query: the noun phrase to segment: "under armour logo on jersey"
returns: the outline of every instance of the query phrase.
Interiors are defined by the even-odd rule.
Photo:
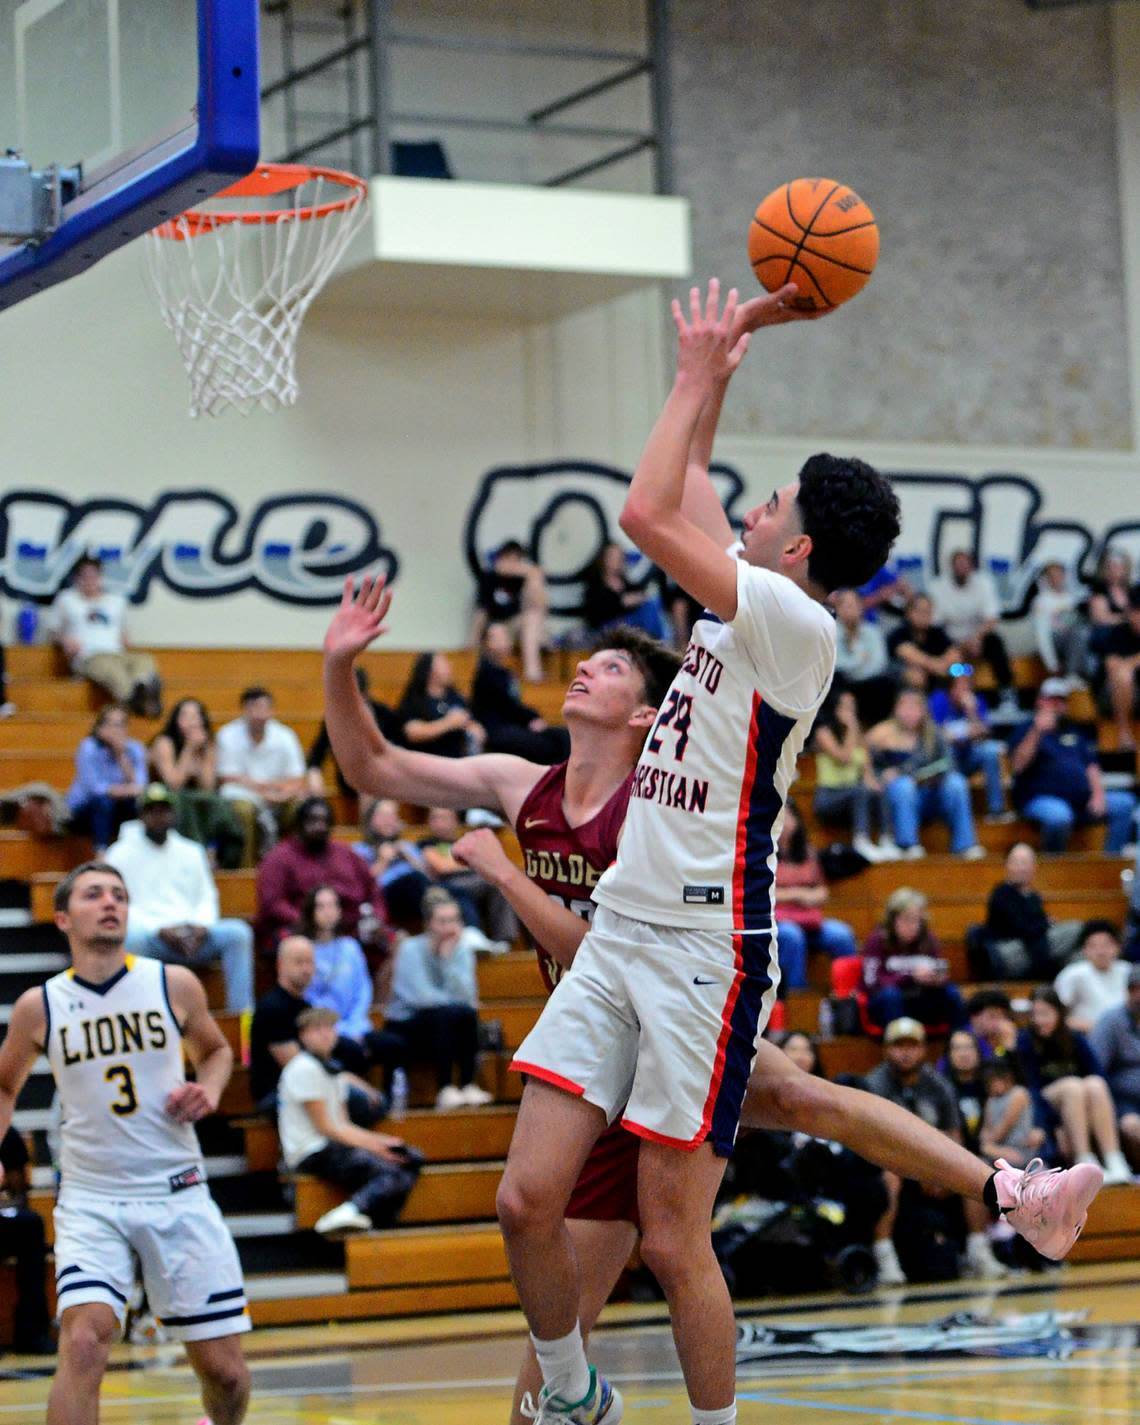
[[[688,904],[723,905],[725,901],[724,887],[720,885],[684,885],[683,890],[683,903]]]

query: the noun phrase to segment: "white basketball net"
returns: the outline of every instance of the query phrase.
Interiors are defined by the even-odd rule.
[[[165,322],[174,335],[190,380],[190,413],[216,415],[231,406],[248,415],[257,405],[268,410],[295,403],[298,393],[295,359],[300,328],[309,305],[325,283],[368,213],[365,189],[347,188],[318,174],[308,178],[271,211],[259,212],[258,201],[221,197],[217,218],[205,204],[146,234],[147,260]],[[256,222],[233,221],[233,213],[242,210],[259,213]],[[332,211],[314,217],[299,214],[333,203]]]

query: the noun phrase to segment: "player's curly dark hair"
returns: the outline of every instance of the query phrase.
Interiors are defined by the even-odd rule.
[[[627,653],[642,676],[645,686],[646,702],[655,707],[660,705],[681,664],[681,655],[639,628],[625,624],[619,624],[599,632],[593,640],[591,647],[592,652],[610,649]]]
[[[838,588],[858,588],[882,567],[901,528],[899,502],[886,477],[860,459],[835,457],[822,452],[809,458],[800,471],[797,499],[803,531],[813,540],[808,561],[809,580],[830,592]]]

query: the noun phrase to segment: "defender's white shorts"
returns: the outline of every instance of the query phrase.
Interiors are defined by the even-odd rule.
[[[707,1138],[721,1157],[731,1152],[759,1035],[768,1021],[779,978],[774,934],[767,931],[744,935],[649,925],[600,906],[568,973],[563,976],[534,1028],[517,1050],[511,1068],[552,1084],[601,1108],[611,1123],[624,1106],[622,1125],[642,1138],[693,1151]]]
[[[218,1208],[203,1185],[158,1199],[111,1199],[64,1189],[54,1209],[58,1315],[73,1306],[96,1301],[112,1307],[122,1327],[135,1278],[134,1257],[138,1258],[151,1309],[174,1339],[189,1341],[212,1339],[251,1330],[237,1250]]]

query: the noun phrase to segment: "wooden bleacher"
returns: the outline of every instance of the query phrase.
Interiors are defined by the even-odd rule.
[[[510,1305],[515,1299],[493,1214],[494,1196],[514,1121],[521,1083],[506,1071],[507,1057],[540,1012],[545,994],[533,955],[518,951],[480,963],[481,1015],[502,1025],[506,1055],[485,1057],[480,1080],[497,1098],[490,1108],[442,1113],[414,1107],[403,1119],[382,1126],[421,1148],[429,1162],[396,1228],[351,1239],[345,1245],[346,1292],[255,1302],[252,1314],[260,1325]],[[925,860],[879,865],[833,887],[828,911],[850,922],[862,938],[880,918],[883,900],[898,885],[912,885],[930,897],[932,922],[959,981],[967,981],[964,931],[981,918],[985,897],[1001,875],[1000,857],[1014,841],[1033,834],[1023,823],[989,826],[978,816],[978,834],[990,855],[970,864],[946,855],[945,829],[929,827],[923,839],[932,853]],[[10,694],[21,712],[0,725],[0,787],[42,779],[63,790],[71,782],[74,751],[102,698],[84,682],[68,677],[50,648],[9,649]],[[259,682],[274,692],[278,714],[308,743],[321,717],[320,656],[316,651],[155,649],[170,705],[184,694],[202,697],[216,726],[238,714],[241,688]],[[1120,920],[1124,905],[1120,877],[1124,861],[1102,855],[1103,832],[1091,827],[1075,839],[1076,855],[1042,859],[1039,883],[1055,919],[1101,915]],[[90,849],[80,837],[40,842],[13,830],[0,830],[0,876],[29,882],[33,921],[49,922],[53,885]],[[1099,1200],[1073,1259],[1087,1261],[1140,1254],[1140,1190],[1112,1189]],[[246,1068],[238,1066],[222,1107],[242,1141],[247,1173],[275,1173],[280,1157],[275,1125],[252,1114]],[[862,1073],[879,1061],[880,1047],[870,1039],[848,1036],[820,1045],[826,1072]],[[416,653],[384,651],[366,655],[374,697],[396,702]],[[786,1006],[788,1027],[814,1030],[829,967],[815,956],[810,989],[789,993]],[[312,1178],[291,1181],[297,1230],[304,1231],[337,1200],[334,1192]],[[223,915],[250,916],[255,908],[254,872],[238,871],[218,874]],[[795,793],[810,830],[821,844],[835,833],[815,824],[810,807],[814,776],[810,757],[804,759]],[[554,721],[559,717],[563,679],[526,688],[524,695]],[[340,838],[355,837],[355,809],[350,799],[334,797]],[[243,1048],[239,1016],[218,1013],[218,1021],[239,1060]],[[461,687],[469,679],[474,659],[465,651],[450,654]],[[221,978],[216,966],[204,976],[211,1004],[221,1005]],[[1032,659],[1017,661],[1018,678],[1025,687],[1041,676]],[[413,1104],[430,1102],[430,1084],[413,1074]],[[51,1193],[36,1192],[32,1203],[51,1227]],[[131,732],[145,741],[159,728],[154,721],[133,719]],[[1086,695],[1074,695],[1073,714],[1097,720]],[[1101,722],[1100,747],[1114,749],[1114,733]],[[504,843],[517,860],[518,844],[509,834]]]

